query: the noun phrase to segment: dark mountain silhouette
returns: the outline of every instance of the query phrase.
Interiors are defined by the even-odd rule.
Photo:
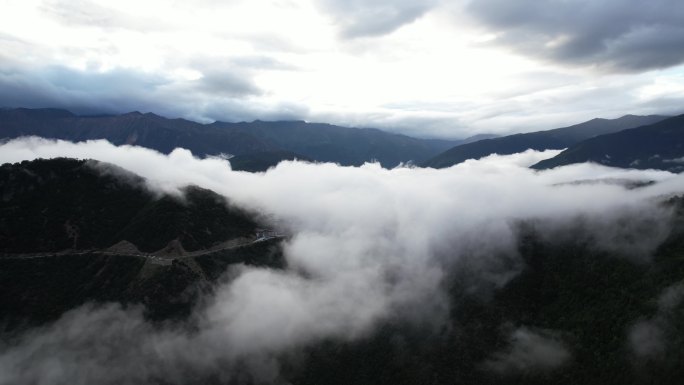
[[[421,162],[455,145],[461,141],[429,139],[419,139],[374,129],[361,129],[298,121],[224,123],[201,124],[183,119],[169,119],[150,113],[133,112],[121,115],[87,116],[78,116],[64,110],[52,109],[19,109],[0,109],[0,138],[12,138],[31,135],[75,141],[94,139],[105,139],[117,145],[128,144],[137,145],[168,153],[178,147],[189,149],[197,156],[229,154],[237,156],[249,155],[250,170],[262,171],[279,157],[283,159],[299,158],[323,162],[334,162],[343,165],[358,165],[371,161],[379,161],[383,167],[394,167],[402,162]],[[256,169],[259,164],[262,168]]]
[[[275,166],[282,161],[287,160],[296,160],[314,162],[311,158],[306,157],[290,151],[280,150],[282,151],[272,151],[243,154],[230,158],[230,162],[232,170],[255,172],[264,171]]]
[[[93,139],[105,139],[116,145],[133,144],[157,150],[164,153],[168,153],[179,146],[188,149],[198,156],[215,155],[226,153],[235,155],[244,153],[277,150],[278,148],[241,131],[231,130],[221,130],[214,127],[182,119],[169,119],[150,113],[133,112],[121,115],[89,116],[77,116],[67,111],[54,109],[19,109],[0,110],[0,137],[11,138],[31,135],[75,141],[83,141]]]
[[[182,197],[153,193],[145,187],[143,178],[109,164],[93,161],[58,158],[49,160],[38,160],[0,166],[0,279],[4,288],[0,292],[0,333],[4,330],[8,332],[54,320],[67,310],[89,302],[115,302],[125,304],[143,304],[150,319],[169,320],[188,315],[201,294],[211,289],[210,283],[219,278],[229,265],[238,263],[254,265],[282,266],[283,261],[278,238],[253,243],[257,223],[252,215],[229,205],[225,198],[209,190],[191,186],[184,189]],[[167,253],[172,248],[176,256]]]
[[[453,145],[454,141],[431,139],[418,139],[396,134],[390,134],[377,129],[362,129],[343,127],[319,123],[308,123],[301,121],[272,122],[255,121],[251,123],[233,123],[215,122],[213,126],[248,133],[264,141],[317,161],[338,163],[342,165],[360,165],[369,161],[378,161],[385,167],[393,167],[402,162],[412,161],[419,162],[429,157],[428,153],[438,153]]]
[[[233,238],[253,236],[257,225],[250,215],[229,205],[225,198],[211,191],[192,186],[185,188],[183,197],[156,194],[146,188],[143,179],[127,171],[102,162],[59,158],[48,160],[39,160],[0,165],[0,252],[11,253],[44,252],[50,251],[104,249],[123,241],[131,242],[142,251],[151,252],[161,249],[176,239],[188,251],[203,249]]]
[[[555,157],[539,162],[531,167],[538,169],[544,169],[576,163],[593,162],[614,167],[644,169],[658,169],[679,172],[684,171],[684,114],[654,124],[600,136],[583,141],[572,146]]]
[[[617,119],[595,119],[575,125],[546,131],[518,134],[502,137],[482,140],[475,142],[456,146],[423,163],[424,167],[445,168],[463,162],[468,159],[478,159],[495,153],[502,155],[518,153],[530,149],[539,150],[562,149],[589,138],[657,122],[668,117],[655,115],[644,116],[627,115]]]

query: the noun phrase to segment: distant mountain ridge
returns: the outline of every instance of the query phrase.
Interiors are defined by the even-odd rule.
[[[105,139],[117,145],[133,144],[168,153],[178,146],[189,149],[198,156],[228,153],[235,155],[254,152],[279,150],[276,146],[240,131],[220,130],[209,125],[204,125],[183,119],[169,119],[150,113],[143,114],[137,111],[119,115],[89,116],[78,116],[67,111],[55,109],[29,109],[20,108],[0,111],[0,137],[13,138],[30,135],[74,141],[81,141],[95,139]]]
[[[55,109],[17,109],[0,109],[0,138],[13,138],[30,135],[74,141],[105,139],[116,145],[133,144],[168,153],[178,147],[188,148],[197,156],[228,154],[238,156],[249,155],[251,165],[260,164],[259,172],[277,163],[281,160],[294,158],[325,162],[334,162],[343,165],[359,165],[369,161],[378,161],[384,167],[394,167],[403,162],[421,162],[461,142],[453,140],[419,139],[374,129],[362,129],[299,121],[286,121],[268,122],[260,121],[236,123],[216,122],[209,124],[203,124],[183,119],[169,119],[150,113],[133,112],[119,115],[79,116],[65,110]]]
[[[625,130],[615,133],[599,136],[580,142],[564,151],[555,157],[539,162],[531,167],[537,169],[546,169],[575,163],[592,162],[613,167],[645,169],[658,169],[679,172],[684,171],[684,115],[679,115],[653,124]]]
[[[478,159],[493,154],[507,155],[522,152],[529,149],[537,150],[562,149],[589,138],[663,121],[667,116],[652,115],[646,116],[627,115],[617,119],[604,119],[598,118],[582,123],[566,127],[543,131],[512,135],[496,138],[482,140],[456,146],[421,164],[423,167],[442,168],[449,167],[469,159]]]

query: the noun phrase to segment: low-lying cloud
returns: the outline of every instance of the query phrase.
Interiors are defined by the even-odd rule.
[[[677,335],[677,322],[675,317],[677,308],[681,308],[681,304],[684,299],[684,284],[680,282],[666,288],[659,296],[657,302],[657,311],[655,315],[647,319],[642,319],[633,324],[628,333],[629,346],[634,355],[638,358],[655,359],[662,358],[670,347],[668,343],[668,336]]]
[[[283,271],[252,267],[235,267],[230,280],[216,289],[216,293],[194,316],[198,325],[193,332],[170,328],[153,329],[142,317],[141,312],[113,307],[76,309],[54,324],[28,334],[15,345],[0,352],[0,384],[21,383],[143,383],[162,378],[175,384],[211,372],[226,378],[244,373],[258,380],[273,381],[279,377],[278,357],[323,340],[352,341],[372,333],[377,325],[391,320],[438,327],[450,311],[443,286],[457,268],[472,280],[473,287],[500,288],[520,270],[515,227],[520,220],[534,219],[561,224],[579,216],[597,233],[614,224],[609,218],[620,218],[620,213],[649,213],[666,225],[657,231],[667,233],[668,213],[659,203],[663,197],[684,191],[683,177],[660,171],[619,170],[585,163],[546,171],[533,171],[526,167],[556,152],[492,156],[441,170],[404,167],[387,170],[374,163],[356,167],[286,161],[264,173],[232,172],[228,161],[216,158],[196,159],[188,150],[178,149],[167,155],[139,147],[112,145],[105,141],[74,143],[23,137],[0,145],[0,163],[62,156],[107,161],[145,177],[152,188],[170,192],[191,183],[223,194],[236,204],[263,214],[292,236],[284,245],[288,268]],[[537,362],[534,355],[563,345],[523,329],[512,337],[515,356],[521,342],[544,342],[539,349],[521,351],[535,353],[525,359],[529,368],[552,367],[565,361],[565,355],[558,353],[552,363]],[[639,226],[624,226],[617,230],[620,236],[599,238],[597,244],[609,251],[627,238],[642,239],[652,237]],[[616,183],[566,183],[590,179],[656,181],[650,186],[629,190]],[[646,260],[657,244],[648,244],[638,251],[640,260]],[[110,365],[129,369],[108,373]]]
[[[532,330],[523,326],[512,331],[509,336],[510,346],[505,350],[497,353],[484,364],[486,368],[501,374],[525,373],[536,370],[549,371],[556,369],[568,363],[572,357],[570,352],[557,334],[546,330]]]

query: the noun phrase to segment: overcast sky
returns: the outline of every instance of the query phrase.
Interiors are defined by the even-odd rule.
[[[684,3],[680,0],[473,0],[232,0],[145,0],[0,0],[0,106],[63,107],[82,113],[143,111],[202,121],[301,119],[362,127],[377,127],[421,137],[462,137],[477,133],[504,133],[548,129],[598,117],[614,118],[626,114],[684,113]]]

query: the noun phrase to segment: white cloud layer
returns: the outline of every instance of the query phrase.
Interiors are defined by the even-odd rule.
[[[163,377],[182,384],[188,377],[213,370],[230,377],[237,365],[270,381],[278,375],[278,355],[325,339],[352,340],[372,332],[378,323],[391,319],[438,326],[448,312],[443,285],[456,269],[472,280],[473,287],[494,288],[504,284],[519,271],[515,225],[518,220],[534,218],[548,222],[549,232],[576,218],[584,218],[589,233],[609,235],[595,238],[595,247],[613,252],[626,238],[644,245],[633,257],[643,261],[669,230],[669,212],[657,204],[662,197],[684,191],[684,177],[660,171],[617,170],[585,163],[537,173],[525,167],[556,152],[492,156],[441,170],[409,168],[383,169],[375,163],[354,167],[286,161],[265,173],[232,172],[227,161],[214,158],[199,160],[186,150],[177,149],[167,156],[144,148],[126,146],[116,147],[102,140],[77,143],[30,138],[10,141],[0,145],[0,163],[61,156],[96,159],[128,169],[148,179],[153,188],[174,191],[185,184],[195,184],[221,193],[237,204],[263,213],[293,236],[284,246],[289,268],[284,271],[244,267],[234,270],[230,281],[222,285],[206,307],[198,311],[199,328],[195,333],[165,328],[154,330],[137,312],[113,307],[75,310],[56,323],[25,337],[20,344],[0,352],[0,384],[33,383],[41,384],[140,383]],[[630,191],[615,183],[566,184],[571,181],[603,178],[657,181],[654,185]],[[524,334],[513,339],[537,341],[536,335]],[[626,215],[630,216],[621,226],[612,226]],[[561,354],[551,364],[563,361]]]

